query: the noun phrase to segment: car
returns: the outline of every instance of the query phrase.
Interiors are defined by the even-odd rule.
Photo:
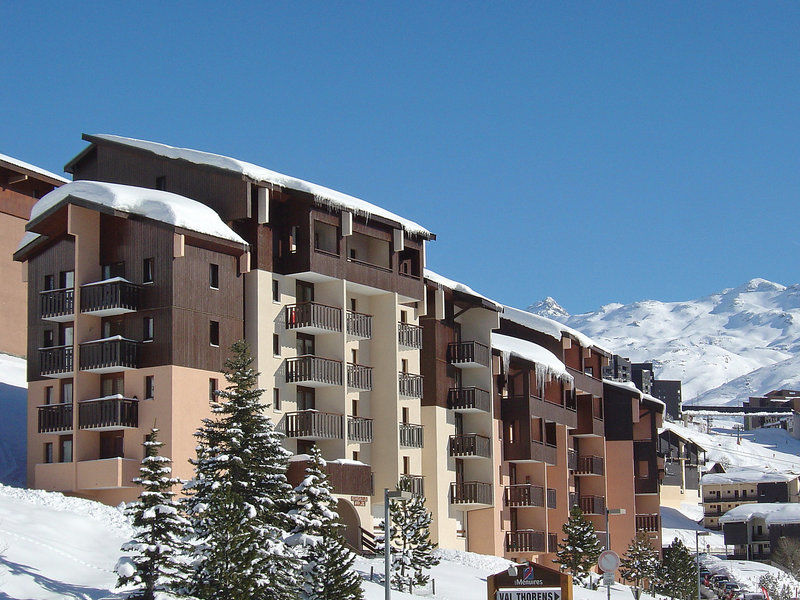
[[[740,592],[741,588],[738,583],[734,582],[728,582],[726,583],[725,583],[723,587],[724,587],[725,591]]]

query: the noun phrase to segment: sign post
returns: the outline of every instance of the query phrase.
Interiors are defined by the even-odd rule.
[[[572,576],[563,573],[553,568],[530,562],[510,566],[508,570],[487,577],[487,600],[573,600],[573,593]]]
[[[614,574],[620,565],[620,558],[618,554],[611,549],[601,552],[598,559],[598,567],[603,573],[603,582],[607,588],[607,598],[610,600],[611,596],[611,587],[614,581]]]

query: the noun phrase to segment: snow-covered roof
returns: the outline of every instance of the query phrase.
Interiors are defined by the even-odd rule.
[[[4,154],[0,154],[0,163],[6,163],[9,167],[31,172],[31,173],[35,174],[64,183],[70,182],[69,180],[63,177],[36,166]]]
[[[642,396],[643,400],[647,401],[654,404],[658,405],[661,409],[662,414],[666,411],[666,404],[661,400],[649,394],[644,394],[643,392]]]
[[[478,293],[468,286],[464,284],[445,277],[429,269],[425,268],[424,273],[425,278],[440,286],[485,300],[495,306],[498,312],[503,312],[503,305],[494,301],[487,297]]]
[[[70,198],[76,198],[88,203],[113,209],[122,212],[139,215],[185,229],[244,244],[244,240],[224,223],[213,209],[199,202],[170,192],[117,184],[91,181],[74,181],[55,189],[43,197],[32,207],[31,222],[66,202]],[[26,234],[22,241],[27,244],[34,240]]]
[[[787,482],[797,478],[797,475],[775,471],[769,471],[746,468],[739,469],[730,469],[724,473],[712,473],[704,475],[701,479],[701,485],[727,484],[746,483],[764,483]]]
[[[588,336],[572,328],[552,319],[538,315],[519,309],[508,306],[503,306],[503,318],[533,330],[538,331],[560,341],[564,335],[575,338],[582,347],[594,347],[610,354],[610,352],[599,346]]]
[[[631,382],[621,382],[613,380],[607,379],[602,379],[603,383],[609,385],[620,388],[624,389],[625,391],[632,392],[636,395],[641,399],[643,396],[642,392]]]
[[[728,511],[719,518],[720,523],[739,522],[746,522],[752,519],[757,518],[764,519],[767,525],[776,524],[781,524],[800,523],[800,503],[752,503],[738,506]]]
[[[87,138],[95,138],[144,150],[167,158],[183,160],[195,164],[209,166],[236,173],[256,182],[273,184],[311,194],[319,204],[329,207],[352,212],[356,215],[367,217],[374,216],[398,223],[408,234],[429,238],[434,237],[432,233],[420,225],[373,204],[350,195],[316,184],[276,172],[257,165],[236,159],[208,152],[170,146],[165,144],[108,134],[91,134]]]
[[[675,426],[673,423],[665,421],[659,430],[659,434],[665,431],[670,431],[677,436],[686,441],[695,444],[700,450],[705,451],[706,449],[697,441],[695,437],[691,435],[691,429],[681,426]]]
[[[500,352],[506,365],[511,357],[522,359],[536,364],[537,379],[549,376],[571,383],[574,379],[568,372],[563,362],[548,350],[532,342],[492,332],[491,337],[492,347]]]

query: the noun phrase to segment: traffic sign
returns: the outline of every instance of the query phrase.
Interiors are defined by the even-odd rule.
[[[620,564],[620,558],[618,554],[612,550],[605,550],[599,555],[598,562],[598,566],[600,570],[606,573],[612,573],[616,571]]]

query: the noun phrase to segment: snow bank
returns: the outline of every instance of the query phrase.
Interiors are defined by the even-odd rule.
[[[800,523],[800,504],[796,503],[754,503],[740,505],[728,511],[719,518],[720,523],[746,522],[756,518],[764,519],[767,525],[774,524],[793,524]]]
[[[568,373],[564,364],[548,350],[532,342],[492,332],[491,337],[492,347],[500,351],[507,372],[510,358],[514,357],[534,363],[538,389],[542,389],[545,382],[548,378],[554,377],[566,383],[573,383],[573,377]]]
[[[426,268],[424,271],[424,277],[441,287],[444,287],[452,290],[461,292],[486,301],[492,303],[499,312],[503,312],[503,305],[494,301],[487,297],[474,291],[472,288],[462,283],[452,280]]]
[[[408,234],[425,237],[433,237],[430,232],[415,222],[408,220],[380,207],[355,197],[312,183],[276,172],[257,165],[221,155],[195,150],[170,146],[165,144],[106,134],[96,134],[89,136],[96,138],[138,148],[167,158],[183,160],[196,164],[210,166],[240,174],[256,182],[275,184],[279,186],[312,194],[318,204],[341,210],[350,211],[357,215],[366,217],[377,216],[398,223]]]
[[[0,162],[8,163],[9,165],[41,175],[68,184],[69,180],[63,177],[36,166],[7,155],[0,154]]]
[[[62,204],[67,202],[69,197],[77,198],[89,203],[132,214],[140,215],[178,227],[236,242],[246,244],[244,240],[224,223],[213,209],[199,202],[173,193],[131,186],[91,181],[76,181],[64,185],[47,194],[34,205],[31,214],[31,221]],[[30,243],[30,238],[25,238],[20,242]]]
[[[782,473],[775,471],[743,468],[741,469],[730,469],[724,473],[711,473],[704,475],[701,479],[701,485],[727,484],[740,483],[756,483],[787,482],[797,478],[795,474]]]

